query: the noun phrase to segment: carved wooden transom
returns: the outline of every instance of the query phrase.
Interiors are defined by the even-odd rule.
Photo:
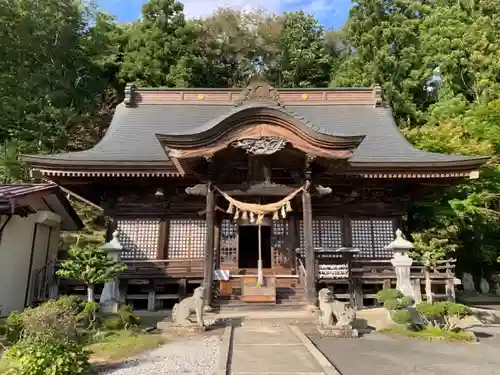
[[[283,137],[275,136],[262,136],[257,138],[243,138],[236,141],[232,143],[232,146],[236,148],[240,148],[246,151],[247,153],[255,155],[269,155],[273,154],[282,149],[286,146],[287,142]]]

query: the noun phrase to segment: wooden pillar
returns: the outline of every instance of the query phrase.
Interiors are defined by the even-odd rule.
[[[151,280],[149,287],[148,296],[148,301],[147,310],[150,311],[155,311],[156,305],[156,286],[154,280]]]
[[[357,310],[360,310],[364,308],[364,303],[363,286],[362,281],[359,277],[354,280],[354,300],[355,306]]]
[[[314,305],[316,304],[316,275],[315,258],[313,240],[313,227],[312,216],[311,197],[309,191],[305,191],[302,193],[303,213],[304,246],[305,256],[305,266],[307,275],[306,280],[307,284],[306,293],[306,297],[309,304]]]
[[[214,255],[215,257],[214,262],[216,269],[220,268],[220,244],[221,230],[222,218],[220,215],[216,215],[214,231]]]
[[[420,279],[412,279],[411,281],[412,285],[413,295],[414,300],[417,304],[422,302],[421,289],[421,283]]]
[[[290,269],[296,269],[296,250],[300,245],[300,239],[297,247],[297,238],[298,234],[297,225],[297,217],[293,213],[288,216],[287,220],[288,226],[288,231],[286,241],[286,245],[288,252],[289,265]]]
[[[182,301],[187,295],[187,279],[184,278],[179,280],[179,301]]]
[[[214,268],[214,243],[215,221],[215,200],[214,191],[210,183],[209,183],[207,187],[206,213],[207,233],[205,247],[204,276],[204,283],[203,281],[205,304],[210,307],[212,301],[212,288]]]

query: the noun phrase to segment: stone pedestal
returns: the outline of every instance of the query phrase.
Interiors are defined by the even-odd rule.
[[[396,238],[385,248],[394,252],[393,258],[391,260],[391,264],[394,266],[397,279],[396,288],[401,291],[403,295],[415,298],[410,276],[410,268],[414,260],[408,256],[406,253],[414,248],[412,243],[403,238],[403,233],[399,228],[396,232]]]
[[[351,327],[317,327],[321,337],[347,338],[358,338],[359,334],[358,330]]]
[[[119,284],[118,280],[113,280],[113,281],[106,283],[103,288],[100,298],[100,311],[103,313],[117,313],[118,311],[120,296],[119,288]]]
[[[118,279],[115,279],[106,283],[105,284],[103,290],[100,297],[100,309],[102,313],[108,313],[110,314],[118,312],[119,305],[121,298],[120,288]],[[104,245],[101,249],[107,253],[109,258],[117,262],[121,262],[120,253],[124,250],[123,247],[118,240],[118,231],[113,232],[113,239],[109,242]]]
[[[188,325],[184,325],[176,324],[172,322],[168,321],[164,321],[157,323],[157,329],[162,330],[179,333],[199,333],[207,331],[210,327],[206,325],[204,326],[199,326],[198,324],[194,323]]]
[[[414,260],[407,255],[400,253],[396,253],[391,260],[391,264],[394,266],[397,280],[396,281],[396,288],[402,292],[404,296],[409,296],[413,297],[413,290],[410,275],[410,268]]]

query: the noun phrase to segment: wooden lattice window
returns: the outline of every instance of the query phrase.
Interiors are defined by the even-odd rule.
[[[126,250],[120,255],[124,259],[154,259],[157,257],[160,232],[160,219],[118,219],[116,224],[119,232],[118,238],[121,244]]]
[[[287,249],[285,247],[285,239],[288,234],[288,222],[284,220],[273,220],[272,223],[271,242],[271,246],[273,253],[273,265],[286,264],[288,261]]]
[[[169,225],[168,248],[168,258],[171,259],[198,258],[204,258],[205,254],[205,248],[207,229],[206,220],[184,219],[182,220],[171,220]]]
[[[237,243],[238,225],[230,220],[222,220],[221,224],[220,237],[220,264],[230,264],[237,263]]]
[[[342,247],[342,233],[341,220],[338,218],[320,218],[316,219],[313,219],[313,248],[327,248],[334,249]],[[299,223],[300,233],[300,249],[301,255],[304,255],[305,241],[303,221],[301,219]]]
[[[360,249],[361,253],[357,254],[356,257],[369,258],[390,258],[392,254],[391,250],[386,250],[385,247],[393,240],[394,226],[394,221],[391,219],[357,219],[351,221],[352,242],[353,246]]]

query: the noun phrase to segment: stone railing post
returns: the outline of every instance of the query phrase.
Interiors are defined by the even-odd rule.
[[[406,296],[410,296],[415,298],[410,276],[411,276],[410,268],[413,263],[413,259],[406,253],[414,248],[413,244],[406,240],[402,236],[402,232],[399,228],[396,232],[396,239],[385,248],[394,252],[391,262],[395,269],[396,277],[396,288],[402,292]]]

